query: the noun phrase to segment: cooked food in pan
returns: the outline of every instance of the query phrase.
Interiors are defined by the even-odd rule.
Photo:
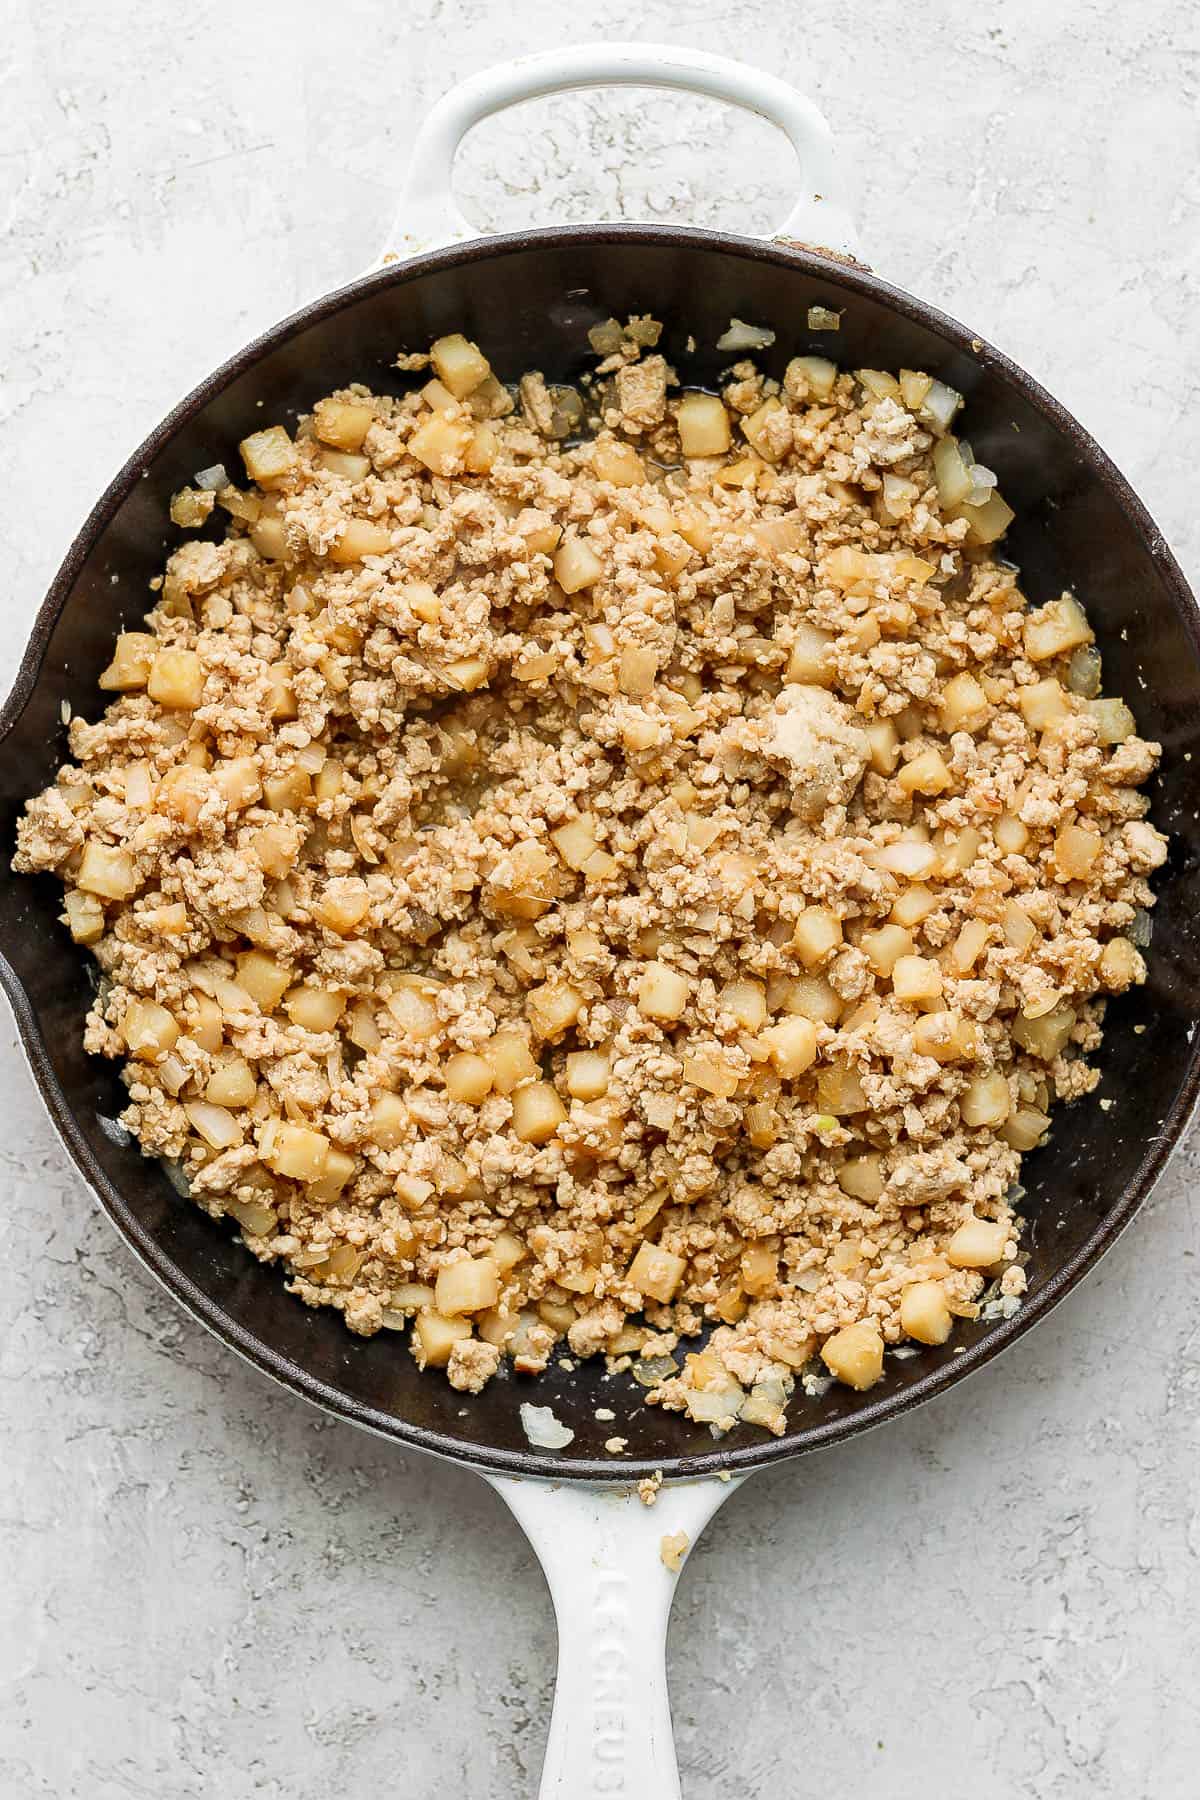
[[[1012,514],[960,431],[960,395],[920,371],[852,370],[800,355],[773,381],[742,357],[772,334],[734,323],[722,393],[689,392],[658,350],[659,325],[640,317],[594,328],[595,372],[573,390],[528,374],[510,391],[460,334],[401,359],[395,393],[342,389],[297,422],[269,421],[243,440],[244,481],[214,467],[172,498],[171,519],[193,534],[169,558],[145,624],[116,638],[99,720],[70,722],[71,762],[25,812],[16,867],[62,877],[67,927],[103,972],[85,1042],[123,1063],[129,1130],[309,1304],[338,1307],[353,1331],[408,1330],[412,1355],[476,1392],[505,1362],[530,1377],[554,1358],[628,1358],[651,1400],[721,1428],[739,1418],[780,1433],[795,1384],[877,1382],[888,1345],[944,1343],[956,1318],[1017,1307],[1023,1288],[1018,1172],[1064,1102],[1093,1088],[1104,998],[1142,980],[1148,878],[1167,852],[1141,791],[1158,758],[1121,697],[1106,695],[1084,593],[1030,606],[1000,546]]]

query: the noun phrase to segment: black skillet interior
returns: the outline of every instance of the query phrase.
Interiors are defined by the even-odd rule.
[[[1200,954],[1194,874],[1200,843],[1189,755],[1196,749],[1200,667],[1196,608],[1161,538],[1119,476],[1067,416],[1008,361],[949,321],[862,273],[810,253],[688,231],[606,227],[537,233],[445,251],[364,281],[282,324],[208,381],[163,424],[98,505],[55,583],[9,707],[0,799],[0,883],[7,984],[37,1079],[71,1151],[123,1234],[164,1283],[227,1342],[268,1373],[361,1424],[416,1445],[500,1468],[616,1479],[660,1468],[675,1474],[752,1464],[813,1447],[900,1411],[995,1353],[1076,1280],[1129,1219],[1182,1127],[1196,1088]],[[946,1348],[889,1360],[884,1382],[864,1397],[840,1388],[792,1402],[790,1434],[779,1442],[743,1427],[717,1443],[707,1429],[645,1407],[630,1377],[605,1380],[597,1363],[535,1383],[503,1376],[473,1399],[418,1371],[398,1337],[352,1338],[334,1313],[306,1310],[222,1228],[199,1213],[112,1126],[124,1095],[112,1065],[84,1056],[79,1039],[90,986],[88,965],[59,923],[56,883],[14,878],[7,869],[21,800],[50,780],[65,751],[62,704],[89,718],[100,711],[95,683],[117,628],[134,626],[151,598],[147,585],[179,534],[167,523],[167,497],[198,470],[219,460],[236,470],[238,440],[260,424],[291,419],[332,387],[355,379],[390,387],[395,355],[454,329],[479,340],[503,380],[535,367],[565,381],[587,367],[586,328],[603,317],[637,312],[665,320],[665,350],[687,383],[712,383],[727,360],[712,347],[732,316],[774,327],[778,338],[765,360],[776,375],[791,354],[815,350],[852,366],[926,368],[967,393],[965,433],[1019,514],[1007,546],[1035,603],[1070,585],[1085,600],[1105,656],[1106,689],[1131,700],[1144,733],[1165,746],[1154,816],[1174,841],[1160,889],[1148,987],[1112,1007],[1099,1095],[1059,1114],[1048,1146],[1027,1161],[1031,1297],[1013,1322],[963,1325]],[[569,1454],[530,1454],[517,1411],[524,1399],[551,1404],[576,1435]],[[841,311],[839,332],[809,330],[811,304]],[[629,1440],[625,1457],[606,1456],[602,1443],[615,1432]],[[613,1408],[617,1424],[596,1421],[597,1406]]]

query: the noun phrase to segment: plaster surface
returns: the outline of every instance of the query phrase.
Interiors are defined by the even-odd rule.
[[[346,0],[217,8],[8,0],[0,46],[0,475],[6,515],[0,675],[11,671],[46,583],[92,500],[124,457],[183,391],[260,326],[372,260],[419,116],[454,79],[505,56],[553,44],[632,36],[722,49],[812,86],[852,165],[867,260],[1009,349],[1081,418],[1134,480],[1194,580],[1199,574],[1200,354],[1200,16],[1188,0],[1004,0],[987,7],[872,0],[798,9],[777,0],[576,0],[569,8],[523,0]],[[515,1523],[479,1481],[336,1426],[231,1360],[152,1286],[98,1216],[51,1134],[5,1015],[0,1030],[0,1795],[5,1800],[316,1800],[381,1792],[520,1800],[534,1792],[553,1684],[554,1629],[547,1593]],[[862,1800],[912,1800],[969,1789],[975,1800],[1169,1800],[1195,1792],[1200,1752],[1200,1532],[1195,1503],[1200,1433],[1195,1189],[1200,1139],[1192,1136],[1143,1214],[1094,1276],[1033,1336],[956,1393],[862,1442],[758,1477],[721,1514],[684,1569],[671,1634],[671,1678],[687,1800],[788,1800],[851,1791]],[[483,227],[617,215],[767,228],[786,211],[790,164],[764,125],[697,103],[625,93],[543,103],[480,130],[460,160],[461,199]]]

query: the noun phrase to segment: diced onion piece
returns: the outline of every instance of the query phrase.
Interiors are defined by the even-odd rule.
[[[224,1107],[204,1101],[194,1101],[184,1106],[184,1113],[192,1127],[211,1148],[221,1152],[241,1143],[243,1134],[240,1126],[232,1114]]]
[[[1021,951],[1027,950],[1037,935],[1037,928],[1023,907],[1016,901],[1007,901],[1003,907],[1002,921],[1005,939],[1009,947]]]
[[[890,372],[871,368],[862,368],[855,371],[855,377],[867,393],[877,399],[888,399],[899,401],[901,397],[901,389],[898,381]]]
[[[932,386],[932,378],[926,373],[901,368],[899,382],[903,403],[909,410],[916,411],[922,405]]]
[[[951,511],[967,499],[972,489],[971,467],[963,456],[958,440],[949,434],[935,444],[933,452],[933,467],[940,502],[946,511]]]
[[[274,1209],[261,1200],[239,1200],[235,1198],[225,1201],[225,1211],[251,1236],[263,1237],[273,1233],[278,1222]]]
[[[955,971],[961,975],[968,975],[975,966],[987,943],[992,930],[987,922],[975,918],[965,923],[949,952],[950,961]]]
[[[939,831],[935,838],[938,854],[937,874],[941,880],[951,880],[969,868],[980,852],[983,842],[981,832],[969,826],[955,832],[948,828]]]
[[[1098,649],[1092,644],[1079,646],[1071,655],[1068,666],[1066,684],[1071,692],[1086,699],[1095,699],[1100,695],[1102,682],[1102,658]]]
[[[262,514],[264,502],[256,493],[240,490],[225,478],[217,493],[217,502],[234,517],[251,524],[258,520]]]
[[[963,395],[937,379],[931,379],[918,408],[920,418],[940,434],[946,432],[954,416],[963,403]]]
[[[902,840],[880,848],[873,853],[873,860],[877,868],[917,882],[934,872],[938,859],[935,847],[931,844]]]
[[[709,1050],[683,1056],[683,1077],[687,1083],[719,1098],[728,1098],[736,1092],[741,1080],[741,1072],[717,1052]]]
[[[835,1117],[866,1110],[869,1104],[857,1069],[846,1063],[835,1063],[817,1073],[817,1102],[822,1111]]]
[[[898,520],[906,517],[919,496],[920,491],[915,481],[886,471],[882,478],[881,498],[883,509],[891,519]]]
[[[776,341],[776,334],[772,329],[754,325],[733,317],[727,329],[716,341],[716,350],[724,352],[751,351],[769,347]]]
[[[705,554],[710,551],[715,540],[715,527],[712,520],[697,507],[682,506],[676,509],[675,516],[680,535],[695,549]]]
[[[968,545],[981,546],[995,542],[1004,535],[1015,516],[1014,510],[994,491],[982,504],[963,503],[958,509],[957,516],[966,520],[969,526],[966,541]]]
[[[821,566],[821,577],[833,586],[843,591],[862,586],[869,587],[883,578],[889,567],[888,558],[842,544],[828,552]]]
[[[557,1418],[550,1407],[540,1407],[523,1402],[518,1409],[523,1430],[530,1445],[535,1448],[553,1450],[564,1449],[573,1441],[575,1434]]]

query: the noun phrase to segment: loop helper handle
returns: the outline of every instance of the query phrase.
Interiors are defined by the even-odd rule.
[[[857,234],[845,205],[832,133],[823,115],[811,100],[778,78],[747,65],[697,50],[644,44],[582,46],[520,58],[472,76],[449,91],[434,105],[417,136],[395,221],[376,266],[482,234],[461,213],[452,194],[453,164],[463,137],[481,121],[516,104],[555,93],[608,86],[636,86],[694,93],[735,105],[765,118],[788,136],[797,158],[803,190],[774,235],[851,257],[856,253]]]

